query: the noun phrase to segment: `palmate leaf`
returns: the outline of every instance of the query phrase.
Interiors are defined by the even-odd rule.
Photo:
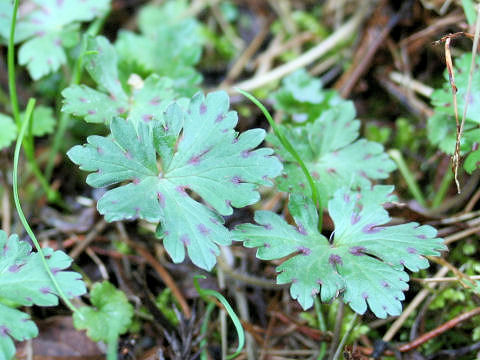
[[[328,209],[335,226],[332,243],[317,230],[318,214],[311,200],[299,195],[291,195],[289,208],[297,227],[288,224],[277,214],[266,211],[256,211],[255,220],[258,225],[244,224],[237,227],[233,233],[234,240],[242,240],[245,247],[258,247],[257,257],[266,260],[276,259],[295,254],[276,268],[279,273],[277,280],[278,284],[291,283],[291,296],[299,302],[304,309],[313,306],[313,297],[320,293],[321,301],[328,301],[343,292],[343,299],[356,313],[364,314],[368,306],[377,317],[384,318],[388,315],[399,315],[401,311],[401,302],[404,298],[403,291],[407,289],[408,275],[403,268],[415,271],[428,267],[428,261],[422,256],[429,255],[439,255],[439,250],[445,250],[442,239],[436,238],[436,230],[429,226],[420,226],[416,223],[411,223],[393,226],[383,226],[391,220],[381,204],[389,200],[389,193],[394,189],[390,186],[376,186],[358,193],[343,189],[338,190],[328,204]]]
[[[199,90],[197,86],[203,79],[194,67],[200,59],[202,51],[203,40],[198,22],[193,18],[185,17],[184,13],[187,9],[186,1],[169,1],[161,6],[150,5],[143,7],[138,16],[138,24],[141,34],[124,30],[119,33],[115,46],[119,54],[121,69],[128,74],[133,72],[146,76],[152,73],[170,77],[174,82],[175,89],[182,95],[191,96]]]
[[[323,89],[321,80],[310,76],[305,69],[300,69],[290,75],[285,77],[279,90],[273,93],[272,97],[274,101],[274,106],[276,110],[281,110],[287,115],[287,119],[291,118],[294,122],[299,123],[316,120],[321,113],[346,101],[341,98],[335,90],[331,90]]]
[[[127,331],[132,319],[133,313],[133,306],[129,303],[127,298],[123,292],[115,288],[111,283],[104,281],[105,282],[95,284],[90,293],[90,300],[93,306],[84,306],[78,309],[80,311],[73,315],[75,329],[86,329],[89,337],[94,341],[115,341],[119,336]]]
[[[362,139],[358,140],[360,124],[359,120],[355,120],[355,110],[352,102],[345,102],[326,111],[312,123],[308,123],[300,127],[293,127],[286,125],[279,125],[285,135],[295,147],[305,163],[313,178],[324,203],[331,198],[336,190],[342,187],[354,188],[359,187],[370,187],[372,179],[385,179],[396,167],[394,163],[385,152],[382,145]],[[276,180],[281,191],[298,192],[310,195],[310,190],[304,174],[291,155],[281,145],[276,137],[269,135],[268,139],[278,150],[285,162],[284,174]]]
[[[26,306],[36,305],[43,306],[53,306],[58,304],[58,297],[55,288],[43,266],[40,255],[32,250],[31,246],[27,242],[19,240],[17,235],[8,236],[5,232],[0,230],[0,247],[1,251],[0,262],[0,359],[11,359],[15,353],[15,349],[12,338],[19,341],[31,338],[37,335],[38,329],[28,315],[11,307],[11,303]],[[86,290],[79,274],[63,270],[71,265],[72,259],[61,251],[54,251],[47,247],[44,251],[49,266],[61,287],[69,298],[84,294]]]
[[[215,264],[218,251],[217,244],[226,245],[231,243],[230,234],[223,224],[222,215],[231,215],[234,207],[244,207],[259,200],[257,185],[270,185],[270,180],[281,172],[281,163],[272,155],[272,150],[265,148],[254,150],[264,139],[265,133],[262,129],[249,130],[238,136],[234,129],[237,123],[237,114],[229,109],[229,98],[225,92],[214,92],[205,97],[198,93],[192,100],[186,113],[176,102],[169,106],[162,121],[156,120],[149,123],[139,122],[136,126],[130,121],[115,117],[111,124],[112,137],[89,136],[87,145],[73,147],[67,155],[84,170],[93,171],[87,178],[87,183],[97,188],[127,181],[128,183],[108,191],[98,202],[97,208],[107,221],[140,218],[159,223],[164,237],[164,246],[175,263],[184,260],[186,246],[189,256],[196,265],[209,270]],[[196,192],[210,207],[196,201],[188,192]],[[157,168],[157,154],[160,158],[161,168]]]
[[[152,75],[144,81],[143,86],[139,89],[133,89],[131,96],[123,89],[119,79],[117,55],[115,49],[105,37],[89,38],[87,48],[88,53],[85,57],[87,70],[98,86],[98,91],[85,85],[74,85],[67,88],[62,92],[64,99],[63,111],[83,118],[88,122],[109,124],[112,119],[119,116],[125,117],[135,123],[142,121],[147,122],[161,118],[166,107],[177,95],[173,88],[173,82],[169,79]]]
[[[66,63],[66,55],[64,47],[75,45],[76,41],[71,41],[79,38],[78,32],[75,25],[80,22],[90,21],[108,11],[110,0],[33,0],[34,9],[19,18],[17,22],[15,38],[15,42],[24,42],[19,49],[18,57],[20,65],[26,65],[31,77],[36,80],[50,73],[58,70],[60,66]],[[9,36],[12,7],[10,0],[1,0],[0,15],[3,19],[0,23],[0,33],[5,39]]]

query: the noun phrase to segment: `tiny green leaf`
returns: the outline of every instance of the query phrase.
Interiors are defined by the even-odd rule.
[[[401,302],[404,298],[403,292],[407,289],[408,274],[404,270],[404,266],[413,272],[428,267],[428,261],[422,256],[429,255],[439,255],[439,251],[446,249],[442,239],[436,238],[436,230],[429,226],[420,226],[416,223],[411,223],[393,226],[383,226],[391,220],[381,204],[391,200],[389,193],[394,189],[390,186],[376,186],[372,189],[364,189],[358,193],[343,189],[338,190],[328,204],[328,211],[336,227],[329,240],[317,231],[318,214],[311,199],[298,195],[291,195],[289,208],[297,226],[288,225],[280,216],[268,211],[256,211],[255,220],[258,225],[244,224],[237,227],[233,232],[233,240],[242,240],[246,247],[258,247],[257,257],[266,261],[292,255],[277,268],[279,274],[277,280],[278,284],[291,283],[291,296],[298,301],[305,310],[313,305],[313,297],[320,293],[321,301],[328,301],[343,292],[343,299],[356,312],[362,314],[367,310],[367,304],[377,317],[384,318],[388,315],[399,315],[401,311]]]
[[[240,208],[259,201],[258,185],[271,185],[270,179],[278,175],[281,170],[281,164],[272,154],[273,150],[265,148],[255,149],[264,139],[266,133],[261,129],[253,129],[239,135],[233,130],[237,123],[237,113],[229,110],[229,98],[225,92],[215,92],[207,95],[198,94],[193,98],[186,112],[175,102],[168,107],[162,120],[158,118],[148,123],[142,121],[137,124],[115,117],[111,124],[112,137],[90,136],[86,145],[73,147],[67,154],[82,170],[93,171],[87,178],[87,183],[95,187],[107,186],[126,181],[127,183],[106,192],[97,205],[98,210],[109,221],[140,218],[153,222],[160,222],[160,234],[164,235],[164,246],[175,263],[183,261],[186,247],[190,258],[196,265],[209,270],[214,266],[219,250],[216,244],[227,245],[231,243],[229,231],[223,226],[222,215],[231,215],[234,207]],[[192,191],[201,197],[209,206],[204,205],[193,198],[188,191]]]
[[[79,309],[79,314],[74,313],[73,317],[74,321],[74,326],[78,329],[83,329],[87,330],[87,334],[93,341],[115,341],[119,336],[127,331],[133,316],[133,306],[129,303],[127,298],[123,292],[115,288],[111,283],[104,281],[105,282],[95,284],[90,293],[90,300],[93,306],[84,306]]]

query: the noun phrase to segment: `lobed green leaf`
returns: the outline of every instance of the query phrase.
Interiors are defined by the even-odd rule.
[[[222,215],[231,215],[234,207],[243,207],[259,201],[258,185],[271,185],[270,179],[278,175],[281,170],[281,164],[272,154],[273,150],[265,148],[255,149],[264,139],[266,133],[260,129],[250,130],[239,135],[233,130],[237,123],[237,114],[229,109],[229,98],[225,92],[214,92],[206,97],[199,93],[192,99],[186,111],[177,103],[170,104],[162,118],[156,118],[149,122],[142,121],[137,123],[119,118],[114,118],[110,125],[112,135],[108,137],[90,136],[86,145],[73,147],[67,154],[81,169],[94,172],[87,176],[87,183],[96,188],[125,182],[127,183],[107,191],[98,203],[97,208],[107,221],[141,218],[153,222],[160,222],[158,233],[163,234],[165,248],[175,263],[184,260],[186,247],[189,256],[196,265],[210,270],[215,263],[219,250],[217,245],[229,245],[231,241],[229,232],[223,225]],[[189,192],[199,195],[208,206],[197,201]]]
[[[17,235],[8,236],[5,232],[0,230],[0,248],[2,253],[0,259],[0,358],[11,359],[16,351],[12,338],[18,341],[29,339],[37,335],[38,330],[28,315],[14,308],[12,304],[27,306],[35,305],[42,306],[53,306],[58,304],[58,294],[48,274],[43,265],[40,255],[36,252],[32,252],[32,248],[28,242],[19,240]],[[54,251],[49,248],[44,248],[47,263],[66,295],[70,298],[84,294],[86,290],[79,274],[64,270],[71,265],[72,259],[61,251]]]
[[[255,221],[258,225],[244,224],[237,227],[233,232],[233,239],[243,241],[245,247],[257,247],[257,257],[266,261],[290,256],[276,269],[279,273],[277,280],[278,284],[292,283],[290,291],[292,297],[298,301],[305,310],[312,306],[314,296],[320,294],[321,300],[327,302],[342,292],[344,301],[356,312],[362,314],[370,307],[377,317],[384,318],[388,315],[399,315],[401,311],[401,302],[404,298],[403,292],[407,289],[408,275],[403,268],[415,271],[428,267],[428,262],[423,256],[430,255],[439,255],[439,251],[447,249],[441,239],[437,238],[435,228],[414,223],[392,226],[384,226],[391,220],[382,204],[391,199],[390,193],[394,188],[389,186],[376,186],[371,189],[364,189],[360,192],[353,192],[344,188],[337,191],[328,204],[328,209],[335,226],[330,240],[318,232],[316,225],[318,221],[318,214],[310,198],[292,194],[288,206],[297,226],[288,225],[280,216],[268,211],[256,211]]]

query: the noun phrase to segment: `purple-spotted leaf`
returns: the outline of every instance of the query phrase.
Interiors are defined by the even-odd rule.
[[[385,152],[382,145],[362,139],[357,140],[359,133],[360,121],[355,119],[355,110],[352,102],[344,102],[324,112],[312,123],[308,123],[300,127],[280,126],[286,136],[295,147],[305,163],[313,178],[324,203],[333,196],[336,190],[342,187],[354,188],[361,187],[369,187],[373,179],[384,179],[396,168],[394,163]],[[283,149],[276,137],[269,135],[269,139],[274,145],[284,160],[285,166],[283,175],[277,179],[278,185],[281,190],[291,192],[299,192],[307,195],[311,195],[307,180],[299,166],[287,150]]]
[[[56,71],[66,63],[66,53],[64,48],[74,46],[79,40],[78,23],[89,21],[106,13],[110,4],[110,0],[32,0],[21,11],[17,23],[15,37],[16,42],[24,42],[19,49],[18,57],[20,65],[26,65],[31,77],[36,80],[48,74]],[[3,0],[2,3],[11,3],[7,5],[3,4],[0,8],[0,18],[4,18],[0,23],[0,33],[4,38],[8,38],[12,11],[11,1]]]
[[[404,298],[403,292],[407,289],[408,275],[404,268],[414,271],[428,267],[428,262],[423,256],[430,255],[439,255],[439,251],[447,249],[441,239],[436,237],[436,231],[433,227],[411,223],[393,226],[384,226],[391,220],[381,204],[391,200],[392,186],[376,186],[371,189],[363,189],[360,193],[344,189],[338,190],[328,204],[329,213],[335,225],[335,229],[330,240],[317,231],[318,214],[311,200],[299,195],[291,195],[289,208],[297,226],[288,225],[278,214],[266,211],[256,211],[255,220],[258,225],[244,224],[237,227],[233,232],[233,239],[243,241],[245,246],[258,248],[257,258],[269,260],[291,256],[277,268],[279,284],[291,283],[291,296],[299,302],[304,309],[313,306],[313,297],[320,293],[321,301],[329,301],[341,292],[345,301],[356,312],[362,314],[367,310],[367,304],[378,318],[401,314],[401,302]]]
[[[87,178],[87,183],[95,187],[99,187],[126,182],[120,186],[107,191],[97,204],[99,212],[104,215],[107,221],[140,218],[153,222],[159,222],[165,247],[175,263],[183,261],[186,247],[189,256],[196,265],[209,270],[214,266],[219,250],[217,245],[227,245],[231,243],[230,234],[223,224],[222,215],[231,215],[234,207],[240,208],[254,203],[259,200],[258,185],[271,185],[270,180],[281,172],[281,164],[272,154],[272,150],[267,148],[254,149],[264,140],[265,132],[260,129],[249,130],[239,135],[234,131],[237,121],[237,113],[229,110],[229,98],[225,92],[213,92],[206,97],[199,93],[193,98],[186,112],[175,102],[168,107],[162,121],[155,119],[148,123],[140,122],[136,125],[130,121],[115,117],[110,125],[112,135],[108,137],[90,136],[86,145],[73,147],[67,155],[84,170],[93,171]],[[191,196],[190,190],[200,196],[207,205],[201,203]]]
[[[4,359],[11,359],[15,353],[15,349],[12,338],[19,341],[31,338],[37,335],[38,330],[28,315],[14,308],[19,305],[28,306],[34,305],[43,306],[53,306],[58,304],[58,294],[43,265],[40,255],[33,251],[28,242],[19,240],[17,235],[8,236],[5,232],[0,230],[0,357]],[[61,251],[55,251],[45,247],[44,251],[48,265],[68,298],[84,294],[86,290],[79,274],[63,270],[71,265],[71,258]]]
[[[139,86],[132,89],[130,95],[125,91],[120,83],[117,66],[117,55],[115,49],[106,38],[100,36],[95,38],[89,38],[85,58],[87,71],[98,85],[98,89],[93,89],[85,85],[73,85],[63,90],[64,104],[62,110],[70,114],[81,117],[88,122],[109,124],[114,117],[125,117],[136,123],[141,122],[149,122],[161,118],[167,106],[177,95],[173,88],[173,82],[168,78],[161,78],[156,75],[152,75],[145,80],[141,82]]]

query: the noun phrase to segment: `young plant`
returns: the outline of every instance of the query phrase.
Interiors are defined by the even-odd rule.
[[[33,8],[29,9],[18,18],[15,34],[15,43],[23,42],[19,49],[18,60],[21,65],[26,65],[31,77],[35,80],[56,71],[67,62],[65,49],[71,48],[77,44],[80,38],[79,26],[81,22],[90,21],[97,17],[101,17],[109,10],[110,0],[34,0],[30,2]],[[0,35],[8,40],[13,7],[11,0],[0,0]]]
[[[296,228],[274,213],[267,211],[257,211],[254,218],[258,225],[248,224],[239,225],[233,232],[234,240],[243,241],[246,247],[258,247],[257,257],[266,261],[291,256],[276,269],[279,273],[277,283],[292,283],[291,294],[305,310],[313,305],[313,299],[319,292],[322,301],[328,301],[342,293],[344,301],[350,305],[355,312],[362,314],[367,310],[367,304],[377,317],[384,318],[388,315],[399,315],[401,311],[401,302],[404,298],[403,291],[407,289],[408,275],[403,268],[415,271],[429,266],[428,262],[422,255],[439,255],[439,251],[447,249],[442,239],[436,238],[436,231],[433,227],[411,223],[394,226],[383,226],[391,220],[382,205],[392,200],[393,186],[372,186],[370,178],[383,178],[396,167],[384,152],[381,144],[359,140],[351,144],[358,136],[358,121],[353,120],[355,113],[352,103],[343,103],[325,112],[316,120],[294,128],[275,125],[270,114],[257,100],[247,93],[241,92],[260,106],[273,128],[275,135],[270,137],[286,161],[284,177],[280,177],[291,193],[289,210],[296,223]],[[328,200],[328,212],[336,227],[328,239],[322,235],[319,226],[326,200]],[[315,191],[319,186],[321,200],[319,205]],[[298,178],[306,180],[299,184]],[[316,206],[320,206],[320,215]]]
[[[117,360],[118,340],[119,336],[127,331],[131,323],[133,315],[133,306],[129,303],[127,298],[123,292],[115,288],[111,283],[104,281],[105,282],[95,284],[90,292],[90,300],[93,306],[86,306],[80,307],[78,312],[73,315],[75,329],[87,329],[87,335],[94,341],[104,341],[108,345],[107,360]]]
[[[253,129],[239,135],[234,129],[237,123],[237,113],[229,110],[229,98],[225,92],[214,92],[205,96],[200,93],[193,97],[186,112],[175,102],[169,106],[163,116],[155,117],[149,122],[115,118],[110,123],[111,137],[90,136],[86,145],[73,147],[67,154],[81,169],[93,172],[87,178],[87,183],[97,188],[124,182],[121,186],[109,190],[97,203],[97,208],[107,221],[141,218],[153,222],[159,222],[157,233],[174,262],[184,261],[186,246],[189,257],[197,266],[209,270],[215,265],[219,250],[217,245],[230,245],[232,236],[223,223],[223,216],[232,214],[233,207],[240,208],[259,201],[258,185],[271,185],[270,179],[277,176],[282,168],[278,159],[272,156],[273,150],[266,148],[254,149],[264,140],[265,130]],[[196,195],[200,196],[208,206],[198,201]]]

